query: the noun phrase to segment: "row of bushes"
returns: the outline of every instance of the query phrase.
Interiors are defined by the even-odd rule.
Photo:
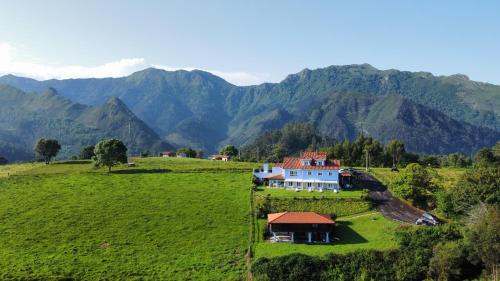
[[[316,212],[334,215],[337,216],[346,216],[364,212],[370,210],[372,206],[370,201],[365,199],[347,198],[276,198],[268,196],[255,196],[255,207],[258,217],[264,217],[270,213],[283,212],[287,211],[290,212]]]

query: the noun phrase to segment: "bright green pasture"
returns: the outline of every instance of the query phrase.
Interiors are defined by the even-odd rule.
[[[94,170],[91,164],[64,164],[38,165],[12,176],[0,179],[0,280],[43,280],[63,278],[81,280],[243,280],[245,276],[245,252],[249,245],[251,168],[253,164],[213,162],[206,160],[148,158],[136,159],[137,167],[131,168],[121,166],[114,169],[115,173],[107,174],[104,169]]]
[[[362,249],[371,249],[384,250],[396,248],[398,243],[395,240],[394,233],[400,224],[386,219],[380,214],[376,212],[374,213],[367,213],[350,217],[338,218],[334,236],[341,239],[329,245],[313,244],[314,245],[303,244],[281,243],[271,243],[267,241],[261,241],[257,243],[255,252],[256,258],[280,256],[296,253],[300,253],[310,255],[322,256],[331,253],[346,253]],[[262,233],[265,226],[265,221],[259,220],[259,233]]]
[[[439,177],[438,182],[441,186],[445,188],[449,188],[458,182],[460,178],[464,173],[467,169],[459,168],[438,168],[434,170],[436,170]],[[398,174],[398,172],[392,172],[390,168],[371,168],[369,172],[385,185],[388,186],[391,182]]]
[[[263,187],[259,187],[255,195],[260,195],[267,196],[268,194],[272,197],[287,197],[291,198],[295,197],[299,198],[300,197],[304,197],[309,198],[313,197],[322,198],[322,197],[327,198],[361,198],[364,194],[362,190],[356,189],[352,190],[346,189],[336,193],[332,191],[326,191],[322,192],[316,191],[309,192],[306,190],[302,190],[297,192],[293,190],[287,189],[289,190],[283,189]]]
[[[0,178],[18,174],[28,171],[40,166],[45,165],[41,163],[24,163],[22,164],[16,164],[0,165]]]

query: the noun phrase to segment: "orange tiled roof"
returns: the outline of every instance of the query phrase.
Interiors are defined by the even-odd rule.
[[[283,212],[281,213],[274,213],[268,214],[268,223],[273,223],[294,224],[332,224],[336,223],[332,220],[330,215],[313,212]]]
[[[307,151],[303,153],[300,158],[301,159],[308,160],[306,159],[325,160],[327,159],[327,153],[325,152],[319,152]]]
[[[209,157],[216,158],[225,158],[230,156],[222,155],[215,154],[217,155],[212,155]]]
[[[275,163],[274,162],[273,167],[280,168],[283,166],[283,163]]]
[[[275,175],[264,177],[265,178],[271,180],[284,180],[284,176],[282,174],[279,174]]]
[[[326,161],[324,166],[313,165],[315,166],[309,165],[303,165],[301,161],[301,158],[293,157],[286,157],[283,162],[282,168],[287,169],[294,169],[325,170],[336,170],[340,169],[340,160]]]

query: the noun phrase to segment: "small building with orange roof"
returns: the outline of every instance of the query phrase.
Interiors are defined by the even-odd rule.
[[[268,229],[271,236],[271,241],[276,242],[285,242],[326,243],[330,243],[335,223],[330,215],[313,212],[283,212],[281,213],[274,213],[268,214],[267,223],[268,221]]]

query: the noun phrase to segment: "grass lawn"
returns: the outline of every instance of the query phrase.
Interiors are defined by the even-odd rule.
[[[449,188],[458,182],[459,178],[463,175],[466,169],[462,168],[437,168],[436,171],[440,177],[439,182],[444,188]],[[397,176],[398,172],[391,172],[391,168],[371,168],[369,172],[385,185],[388,186],[393,179]]]
[[[25,163],[21,164],[18,164],[0,165],[0,178],[14,175],[22,173],[26,171],[33,170],[33,169],[44,165],[45,164],[39,163]]]
[[[0,174],[5,174],[7,170],[17,170],[16,175],[0,179],[0,265],[0,279],[45,280],[67,277],[79,280],[244,280],[246,271],[244,255],[249,243],[250,219],[250,169],[256,165],[249,163],[230,163],[201,160],[151,158],[134,160],[138,166],[134,168],[117,167],[114,173],[108,175],[104,169],[94,170],[90,163],[38,165],[27,168],[22,165],[9,165],[0,167]]]
[[[340,238],[340,241],[336,241],[330,245],[315,245],[282,243],[272,243],[260,240],[256,247],[256,258],[280,256],[295,253],[300,253],[310,255],[322,256],[331,253],[346,253],[361,249],[372,249],[385,250],[397,247],[397,244],[394,238],[394,232],[399,225],[399,223],[385,219],[382,215],[376,212],[362,214],[349,217],[340,218],[335,222],[337,223],[334,236]],[[265,220],[259,220],[258,226],[261,232],[265,225]]]
[[[304,190],[297,192],[293,190],[288,190],[275,188],[259,187],[258,192],[257,190],[256,195],[266,196],[270,193],[271,197],[284,198],[291,198],[295,197],[299,198],[300,197],[309,198],[313,197],[320,198],[322,197],[327,198],[359,198],[363,195],[363,191],[359,189],[349,190],[345,189],[337,193],[330,191],[319,192],[317,191],[308,192],[307,190]]]

